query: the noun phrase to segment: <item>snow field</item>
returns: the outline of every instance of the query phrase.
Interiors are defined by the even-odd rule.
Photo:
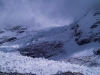
[[[50,75],[55,74],[59,71],[66,72],[66,71],[79,72],[83,73],[85,75],[99,75],[100,71],[100,68],[98,67],[89,67],[77,65],[68,63],[55,61],[51,60],[49,60],[42,58],[33,58],[35,59],[26,56],[22,56],[18,53],[8,53],[0,52],[0,71],[5,72],[9,72],[7,73],[11,72],[26,73],[32,73],[38,75]]]

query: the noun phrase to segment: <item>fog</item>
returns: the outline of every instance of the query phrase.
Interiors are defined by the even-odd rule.
[[[0,25],[1,29],[3,27],[21,25],[27,26],[31,28],[32,29],[40,29],[47,28],[55,26],[69,25],[70,24],[76,20],[77,20],[83,16],[89,8],[89,6],[90,8],[92,4],[93,5],[95,1],[99,1],[97,0],[0,0]]]

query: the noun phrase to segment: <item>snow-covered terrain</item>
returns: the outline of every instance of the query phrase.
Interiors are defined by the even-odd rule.
[[[100,71],[100,67],[92,67],[82,66],[74,64],[67,63],[63,62],[53,61],[54,60],[49,60],[42,58],[33,58],[35,59],[25,56],[21,56],[20,54],[16,53],[8,53],[0,52],[0,71],[5,72],[9,72],[7,73],[11,72],[26,73],[32,73],[38,75],[48,75],[55,74],[59,71],[66,72],[66,71],[79,72],[84,74],[85,75],[99,75]]]
[[[0,71],[2,72],[6,72],[11,73],[9,72],[28,73],[32,73],[38,75],[50,75],[55,74],[59,71],[65,72],[69,71],[74,72],[79,72],[84,74],[85,75],[99,75],[100,71],[100,56],[94,56],[93,51],[94,49],[98,49],[100,46],[100,9],[98,8],[100,5],[96,5],[95,7],[89,10],[85,13],[83,17],[82,17],[78,20],[74,22],[68,26],[54,27],[55,28],[46,29],[38,31],[31,31],[27,28],[29,27],[18,26],[14,27],[7,27],[0,31]]]

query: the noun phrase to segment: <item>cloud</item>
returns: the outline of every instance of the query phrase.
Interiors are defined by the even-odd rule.
[[[7,0],[0,0],[0,25],[1,27],[10,26],[20,25],[24,25],[28,26],[33,29],[41,29],[54,26],[68,25],[74,21],[74,20],[79,18],[84,15],[84,14],[87,10],[88,7],[91,6],[94,0],[87,0],[89,1],[85,0],[9,0],[11,1]]]

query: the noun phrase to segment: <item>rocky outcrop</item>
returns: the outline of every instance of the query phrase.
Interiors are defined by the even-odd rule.
[[[35,75],[37,74],[25,73],[23,74],[19,73],[15,72],[17,73],[12,73],[0,72],[0,75]]]
[[[95,28],[99,26],[100,26],[100,21],[97,21],[96,23],[91,26],[91,29]]]
[[[16,73],[18,72],[12,73],[0,72],[0,75],[35,75],[37,74],[26,73],[22,73],[24,74],[20,73]],[[84,74],[77,72],[72,72],[68,71],[70,72],[66,72],[59,74],[53,74],[56,75],[84,75]]]
[[[47,58],[60,54],[58,53],[63,53],[64,52],[63,47],[63,43],[60,41],[47,41],[43,42],[34,44],[29,44],[29,45],[24,47],[20,49],[19,50],[22,55],[26,56],[30,56],[34,58],[35,57],[42,57]]]
[[[93,50],[94,55],[100,55],[100,48],[96,48],[98,49]]]
[[[95,57],[93,56],[82,56],[76,57],[75,56],[65,59],[63,59],[64,62],[68,62],[72,64],[85,65],[87,65],[90,61],[91,63],[91,60]]]
[[[84,74],[77,72],[72,72],[68,71],[70,72],[66,72],[59,74],[54,74],[57,75],[84,75]]]
[[[80,25],[80,28],[79,25],[73,25],[73,28],[72,28],[74,31],[75,40],[78,45],[82,45],[87,44],[93,42],[100,42],[100,36],[99,38],[100,34],[100,28],[99,30],[100,26],[100,21],[98,21],[92,25],[90,26],[92,27],[88,28],[87,27],[88,31],[83,30],[79,30],[82,29]]]
[[[0,34],[4,33],[4,31],[0,30]]]
[[[3,37],[1,38],[0,39],[0,45],[1,45],[6,42],[9,42],[17,40],[17,38],[15,37]]]
[[[4,29],[12,32],[16,32],[17,34],[24,33],[27,29],[27,27],[24,27],[20,25],[16,26],[11,28],[8,28]]]

